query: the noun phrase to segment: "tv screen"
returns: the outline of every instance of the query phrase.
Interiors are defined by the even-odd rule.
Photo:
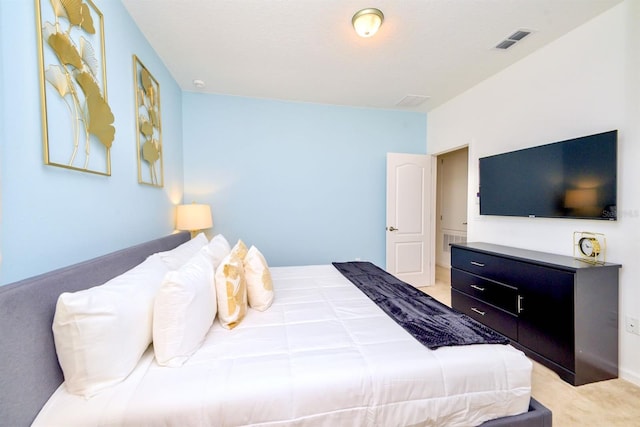
[[[479,162],[480,178],[480,215],[486,215],[617,220],[616,198],[617,192],[617,130],[607,132],[492,156],[480,158]]]

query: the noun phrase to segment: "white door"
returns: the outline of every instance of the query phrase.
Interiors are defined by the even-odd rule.
[[[433,223],[431,219],[433,200],[432,156],[423,155],[387,153],[387,214],[386,237],[386,270],[400,279],[415,286],[431,285],[434,281],[435,273],[434,267],[435,259],[432,247]]]

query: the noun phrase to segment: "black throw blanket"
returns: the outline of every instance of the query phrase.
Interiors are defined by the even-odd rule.
[[[509,339],[469,317],[453,310],[417,289],[369,262],[334,262],[333,265],[348,279],[353,283],[394,320],[418,340],[422,344],[431,349],[447,346],[479,344],[509,344]]]

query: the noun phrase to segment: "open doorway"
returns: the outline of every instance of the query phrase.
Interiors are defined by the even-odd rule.
[[[436,264],[441,267],[450,268],[450,243],[457,243],[466,242],[467,236],[468,165],[468,146],[460,149],[442,154],[437,156],[436,211]]]

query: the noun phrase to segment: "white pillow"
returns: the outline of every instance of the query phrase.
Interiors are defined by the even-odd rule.
[[[197,236],[190,240],[171,250],[157,253],[165,264],[166,264],[169,270],[177,270],[194,256],[202,247],[208,243],[208,240],[204,234],[200,232]]]
[[[178,270],[167,272],[155,301],[153,320],[153,340],[155,356],[158,364],[164,366],[177,367],[182,365],[201,345],[214,320],[217,308],[214,287],[214,270],[209,255],[204,252],[208,249],[204,246],[194,257]]]
[[[247,311],[247,292],[242,259],[238,258],[232,251],[221,263],[218,267],[215,274],[215,287],[217,295],[218,309],[218,315],[221,325],[225,328],[232,329],[238,325],[244,317]]]
[[[100,286],[72,293],[62,293],[58,299],[52,327],[58,359],[64,375],[66,388],[70,393],[90,397],[102,390],[125,379],[135,367],[143,353],[151,342],[154,299],[165,275],[168,270],[158,255],[153,255],[141,264]]]
[[[210,256],[213,263],[214,272],[215,271],[223,259],[229,254],[231,250],[230,246],[228,242],[222,234],[219,234],[213,237],[207,246],[207,251]]]
[[[255,246],[251,246],[244,259],[244,268],[247,285],[248,299],[248,303],[251,308],[260,311],[264,311],[270,307],[274,299],[274,295],[272,279],[267,263],[262,254]]]

